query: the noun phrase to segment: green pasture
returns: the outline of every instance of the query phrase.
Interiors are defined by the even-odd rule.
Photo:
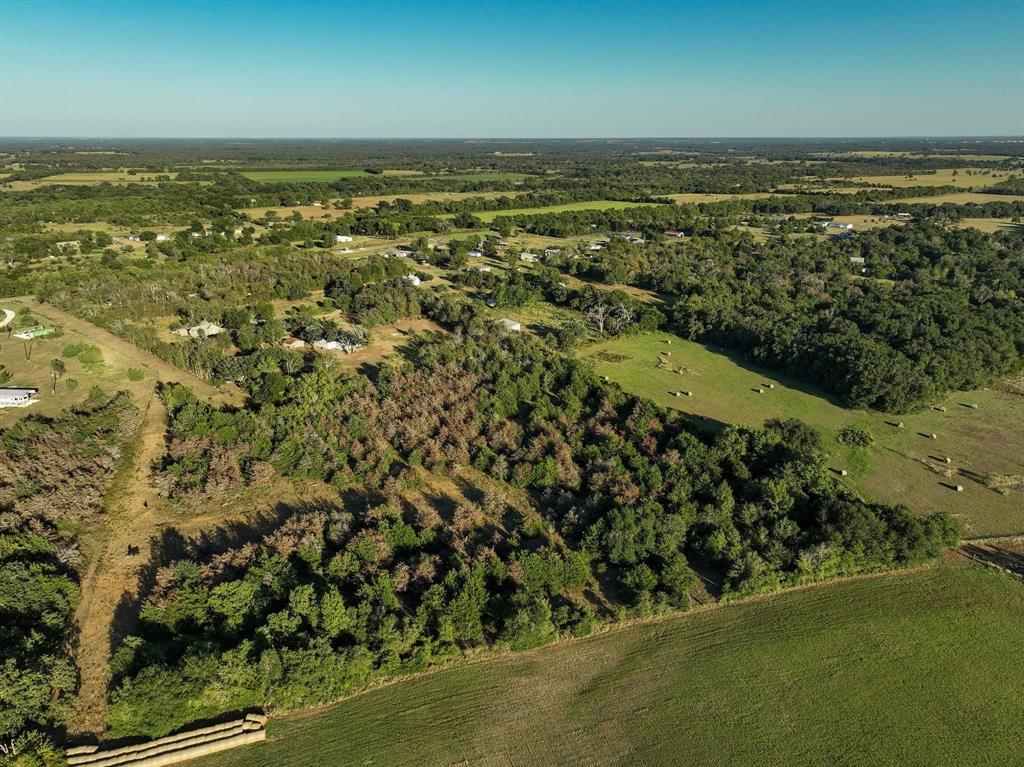
[[[1024,670],[1020,639],[1024,634],[1024,586],[1003,574],[973,566],[940,565],[930,569],[819,586],[762,599],[614,629],[605,634],[524,653],[489,658],[370,691],[329,708],[271,719],[266,742],[195,761],[198,767],[296,767],[376,765],[395,767],[512,767],[648,765],[747,767],[936,767],[1020,765]]]
[[[992,389],[950,394],[923,412],[898,416],[843,408],[815,388],[752,364],[742,358],[664,333],[615,338],[584,348],[580,353],[601,373],[630,391],[694,416],[696,422],[705,426],[727,423],[758,425],[770,418],[798,418],[820,429],[834,469],[849,471],[843,481],[865,496],[879,501],[904,504],[923,513],[945,510],[961,515],[968,521],[968,537],[1024,533],[1024,497],[1019,489],[1001,494],[994,487],[1008,477],[1024,477],[1024,398]],[[875,443],[866,449],[841,446],[835,436],[846,426],[861,426],[871,433]],[[673,396],[676,391],[692,391],[692,396]],[[664,355],[669,366],[659,366],[659,357]],[[962,493],[953,488],[962,484]]]

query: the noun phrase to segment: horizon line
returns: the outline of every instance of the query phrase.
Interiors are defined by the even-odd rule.
[[[710,135],[635,135],[581,136],[431,136],[300,136],[274,135],[255,136],[229,135],[167,136],[151,135],[128,136],[108,135],[0,135],[0,141],[29,140],[37,141],[52,140],[246,140],[354,141],[358,140],[395,141],[407,140],[422,141],[595,141],[618,140],[852,140],[918,139],[923,140],[972,139],[996,139],[1024,141],[1024,134],[885,134],[863,135]]]

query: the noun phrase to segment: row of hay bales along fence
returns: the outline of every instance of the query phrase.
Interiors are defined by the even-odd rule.
[[[100,751],[98,746],[77,746],[66,750],[66,759],[69,767],[161,767],[264,740],[266,736],[266,715],[250,713],[243,718],[163,737],[149,742]]]

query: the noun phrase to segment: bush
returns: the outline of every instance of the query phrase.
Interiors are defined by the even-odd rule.
[[[837,435],[837,441],[844,445],[859,447],[867,447],[873,444],[873,438],[868,431],[860,427],[851,426],[841,429]]]
[[[102,363],[104,358],[102,352],[98,347],[90,345],[88,346],[79,353],[78,358],[80,362],[88,364]]]
[[[129,368],[127,372],[127,377],[132,381],[141,381],[146,376],[143,370],[136,368]]]

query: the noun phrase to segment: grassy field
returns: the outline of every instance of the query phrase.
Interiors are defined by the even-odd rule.
[[[990,389],[950,395],[934,405],[946,407],[946,413],[933,409],[901,417],[844,409],[812,387],[731,356],[669,334],[657,333],[605,341],[583,349],[581,355],[595,364],[597,370],[628,390],[650,398],[660,404],[692,414],[699,425],[717,422],[758,425],[768,418],[799,418],[821,430],[834,468],[849,470],[843,481],[873,500],[903,504],[922,513],[945,510],[964,516],[969,525],[967,536],[1024,534],[1024,502],[1020,491],[1001,494],[988,487],[997,477],[1024,476],[1024,397]],[[842,447],[835,439],[839,429],[857,425],[870,431],[875,443],[869,448]],[[671,352],[669,369],[657,366],[662,352]],[[672,394],[680,389],[694,392],[690,397],[677,397]],[[759,395],[756,390],[769,383],[776,385]],[[949,485],[963,484],[964,492],[955,492]],[[952,458],[949,466],[931,456]],[[976,410],[960,403],[979,404]],[[936,441],[923,435],[937,434]]]
[[[689,193],[662,195],[657,196],[671,199],[680,204],[688,203],[692,204],[699,203],[709,203],[743,199],[760,199],[781,196],[785,196],[780,194],[765,192],[760,192],[756,193],[729,194],[709,193]]]
[[[1014,223],[1010,218],[964,218],[955,223],[957,227],[964,228],[976,228],[984,232],[992,233],[1004,231],[1009,231],[1020,230],[1024,228],[1024,224]]]
[[[980,567],[941,565],[933,569],[837,583],[619,629],[592,638],[446,670],[372,691],[324,710],[270,720],[268,741],[194,762],[200,767],[342,767],[346,765],[525,767],[548,765],[705,765],[777,767],[901,767],[1010,766],[1019,764],[1024,675],[1019,638],[1024,635],[1024,588],[1009,577]]]
[[[6,188],[11,191],[25,191],[56,184],[82,186],[92,185],[104,182],[120,185],[129,184],[157,185],[156,176],[169,176],[172,180],[177,177],[177,172],[141,171],[135,174],[130,174],[125,171],[95,171],[97,172],[63,173],[36,179],[11,182]]]
[[[1024,196],[1018,195],[1007,195],[973,192],[959,192],[939,195],[919,197],[906,198],[893,202],[913,204],[921,203],[926,204],[944,204],[948,203],[959,204],[974,203],[981,204],[992,202],[1012,202],[1024,200]]]
[[[1013,172],[1007,171],[980,169],[958,169],[954,176],[954,169],[943,169],[932,173],[926,173],[906,175],[864,176],[852,178],[852,181],[886,187],[941,186],[950,185],[962,188],[976,188],[988,186],[1007,179]]]
[[[532,208],[477,212],[473,214],[484,222],[490,222],[499,216],[534,215],[589,210],[625,209],[657,204],[606,200],[596,200]]]

